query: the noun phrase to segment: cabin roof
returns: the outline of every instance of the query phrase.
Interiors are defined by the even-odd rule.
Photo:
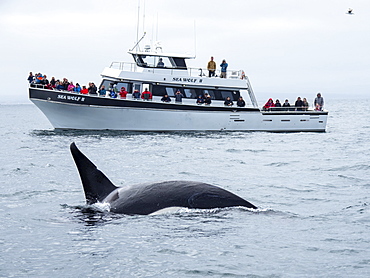
[[[170,57],[177,58],[190,59],[194,59],[195,57],[195,56],[188,54],[169,53],[162,52],[144,51],[128,51],[129,54],[134,55],[152,56],[159,57]]]

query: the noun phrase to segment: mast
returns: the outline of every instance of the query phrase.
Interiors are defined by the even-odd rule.
[[[139,36],[139,27],[140,11],[140,0],[138,0],[138,10],[137,25],[137,29],[136,40],[136,44],[134,48],[136,47],[136,52],[138,52]]]

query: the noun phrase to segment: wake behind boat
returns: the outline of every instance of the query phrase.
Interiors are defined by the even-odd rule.
[[[249,80],[242,70],[227,70],[225,78],[220,78],[219,72],[213,77],[206,76],[206,69],[200,68],[188,68],[185,60],[195,58],[188,55],[181,55],[161,52],[161,48],[152,49],[147,45],[144,51],[128,51],[134,58],[135,63],[119,62],[114,62],[101,73],[102,79],[99,88],[107,87],[107,95],[100,96],[96,94],[83,94],[71,91],[61,90],[48,86],[31,83],[29,87],[29,98],[46,116],[55,129],[100,130],[145,131],[256,131],[289,132],[304,131],[325,132],[328,112],[291,107],[287,108],[273,108],[266,110],[258,108],[257,101]],[[122,99],[113,97],[123,88],[127,91]],[[244,97],[248,97],[247,106],[235,104]]]

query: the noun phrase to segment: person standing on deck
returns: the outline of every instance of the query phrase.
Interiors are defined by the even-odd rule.
[[[125,88],[126,87],[121,87],[121,89],[119,93],[121,99],[126,99],[128,93]]]
[[[175,95],[175,102],[182,103],[183,94],[179,91],[181,90],[177,90],[176,94]]]
[[[322,96],[321,97],[321,93],[318,93],[317,96],[314,101],[314,105],[316,108],[316,110],[322,111],[323,109],[324,104],[324,100]]]
[[[152,100],[152,93],[147,89],[149,88],[144,88],[146,89],[142,92],[141,97],[142,99],[147,101]]]
[[[138,91],[140,90],[135,89],[132,95],[133,98],[137,100],[140,99],[141,95],[142,94]]]
[[[214,60],[213,61],[214,57],[211,57],[211,60],[208,62],[207,69],[209,72],[209,77],[215,76],[216,66],[216,64]]]
[[[227,65],[225,58],[220,65],[221,69],[221,73],[220,78],[227,78],[227,76],[226,76],[228,64]]]
[[[34,82],[35,77],[33,75],[31,71],[27,79],[28,80],[30,84]]]

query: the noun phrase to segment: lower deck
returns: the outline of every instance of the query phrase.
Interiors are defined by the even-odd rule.
[[[224,106],[222,101],[213,101],[211,105],[196,105],[193,99],[188,99],[180,103],[162,103],[159,97],[153,97],[153,101],[133,100],[129,95],[127,99],[114,99],[96,96],[91,96],[59,91],[30,88],[30,99],[45,115],[54,127],[60,129],[105,130],[150,131],[203,131],[207,130],[214,131],[226,130],[233,131],[266,131],[281,132],[312,131],[321,132],[325,131],[328,113],[321,111],[291,111],[265,112],[253,107],[234,107]]]

